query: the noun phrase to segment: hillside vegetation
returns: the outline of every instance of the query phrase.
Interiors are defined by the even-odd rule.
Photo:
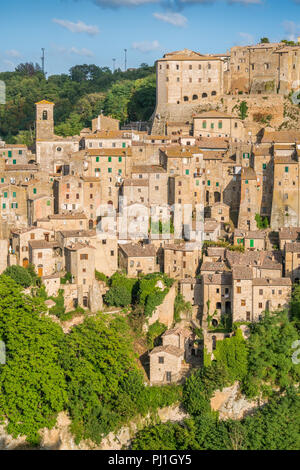
[[[52,75],[46,79],[38,66],[31,64],[22,64],[13,72],[0,73],[0,79],[6,83],[6,105],[0,105],[0,136],[8,143],[23,143],[29,145],[33,144],[35,112],[35,102],[45,99],[55,102],[55,114],[56,134],[64,136],[78,134],[83,127],[90,127],[92,119],[102,112],[118,119],[123,123],[127,121],[148,120],[154,111],[156,96],[156,81],[154,67],[150,67],[146,64],[142,64],[139,68],[125,72],[117,69],[113,74],[108,67],[98,67],[94,65],[83,65],[71,67],[69,74]]]

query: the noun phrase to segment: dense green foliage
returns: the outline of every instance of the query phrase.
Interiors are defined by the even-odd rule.
[[[261,230],[265,229],[269,227],[269,221],[268,217],[264,217],[264,218],[259,214],[258,213],[255,215],[255,219],[257,226],[258,229]]]
[[[123,121],[130,120],[148,120],[154,111],[156,91],[154,68],[143,64],[137,69],[124,72],[117,70],[113,73],[106,67],[98,67],[94,65],[84,65],[72,67],[69,74],[53,75],[46,79],[40,69],[32,64],[23,64],[14,72],[8,72],[0,73],[0,80],[5,81],[7,97],[6,105],[0,106],[0,134],[8,143],[22,143],[31,146],[34,137],[35,103],[43,99],[47,99],[55,103],[55,132],[59,135],[77,135],[83,127],[90,127],[92,119],[103,111],[106,115],[110,115]]]
[[[99,443],[103,435],[118,428],[139,413],[143,415],[160,407],[170,404],[179,400],[180,389],[176,387],[168,387],[160,388],[156,387],[146,388],[143,383],[143,376],[135,364],[132,341],[126,321],[121,318],[117,318],[108,325],[103,317],[98,319],[87,319],[85,323],[73,329],[64,343],[61,355],[61,362],[65,372],[68,384],[69,410],[73,421],[72,429],[78,440],[84,437]]]
[[[105,296],[104,300],[109,306],[124,307],[131,305],[142,308],[145,317],[151,317],[155,310],[163,301],[174,281],[166,276],[165,274],[157,273],[149,274],[141,277],[140,279],[130,278],[119,272],[117,272],[110,278],[108,282],[110,289]],[[157,284],[160,280],[162,284],[162,288],[158,287]]]
[[[27,288],[36,284],[37,276],[34,270],[31,266],[27,268],[23,268],[22,266],[16,265],[12,265],[14,266],[10,266],[5,270],[4,275],[8,276],[14,280],[17,284],[25,288]]]
[[[181,321],[181,313],[190,314],[192,313],[192,306],[190,302],[186,302],[182,294],[178,293],[175,299],[174,308],[174,322],[175,324]]]
[[[300,330],[300,286],[299,284],[294,286],[291,303],[290,306],[291,314],[291,318],[298,331]]]
[[[248,348],[248,371],[247,376],[244,380],[243,391],[250,397],[257,396],[261,391],[265,394],[271,394],[274,387],[279,387],[282,392],[294,383],[298,383],[300,379],[300,365],[294,364],[292,360],[293,351],[292,346],[293,342],[299,339],[298,331],[289,320],[287,312],[281,312],[274,314],[266,312],[261,322],[250,325],[251,334],[247,344]]]
[[[167,329],[166,325],[163,324],[158,321],[154,322],[156,323],[151,324],[147,333],[147,343],[149,350],[153,349],[153,347],[158,344],[156,344],[158,340],[161,336]]]
[[[233,337],[229,338],[225,338],[224,340],[218,341],[217,340],[216,349],[214,352],[214,356],[218,363],[222,363],[227,370],[230,381],[233,382],[236,380],[241,381],[244,379],[247,374],[248,370],[248,351],[246,342],[243,337],[242,331],[238,329]]]
[[[253,416],[246,417],[243,421],[220,421],[215,413],[210,412],[194,416],[180,424],[168,423],[149,427],[139,432],[131,447],[135,450],[300,450],[300,436],[299,432],[300,422],[300,397],[291,389],[286,396],[271,400],[269,404],[262,408],[257,410]]]
[[[10,277],[4,275],[0,276],[0,336],[6,345],[7,360],[5,365],[0,366],[0,415],[9,420],[8,431],[16,437],[19,434],[25,434],[31,442],[37,442],[37,432],[41,427],[54,425],[57,412],[62,411],[67,401],[66,388],[67,388],[64,374],[59,364],[58,353],[63,337],[62,329],[50,320],[40,315],[43,310],[43,305],[38,298],[32,299],[22,294],[21,289]]]

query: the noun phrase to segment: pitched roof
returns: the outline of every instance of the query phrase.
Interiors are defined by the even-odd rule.
[[[234,266],[232,270],[232,273],[233,279],[240,280],[251,280],[253,277],[253,273],[251,268],[250,267],[240,266]]]
[[[134,165],[131,170],[131,174],[140,173],[138,174],[145,173],[166,173],[166,171],[162,166],[156,165]]]
[[[256,182],[257,178],[256,173],[254,169],[250,167],[243,167],[242,170],[241,175],[241,179],[244,180],[255,180]]]
[[[44,240],[31,240],[28,242],[32,249],[52,249],[56,247],[59,247],[59,243],[54,241],[52,242],[48,242]]]
[[[286,243],[285,248],[286,252],[296,253],[300,253],[300,244],[299,242],[296,242],[292,243]]]
[[[232,115],[215,110],[211,110],[211,111],[204,112],[196,115],[195,114],[194,119],[211,118],[223,118],[234,119],[238,120],[238,118]]]
[[[253,286],[278,286],[292,286],[292,282],[290,278],[278,278],[270,279],[264,278],[261,278],[257,279],[253,279]]]
[[[181,335],[185,337],[189,337],[191,336],[191,332],[190,330],[186,328],[178,327],[179,328],[175,328],[167,330],[162,336],[163,337],[164,337],[176,334],[177,335]]]
[[[120,244],[119,247],[126,255],[128,257],[155,257],[156,255],[156,249],[154,245],[148,244],[141,245],[133,244]]]
[[[160,346],[153,349],[149,354],[150,356],[156,354],[161,353],[165,353],[179,357],[183,356],[184,354],[184,350],[172,345],[166,345],[164,346]]]

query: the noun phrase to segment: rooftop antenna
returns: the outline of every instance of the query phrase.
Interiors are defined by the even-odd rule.
[[[124,49],[125,55],[125,73],[127,70],[127,49]]]
[[[111,59],[113,60],[113,74],[115,72],[115,68],[116,60],[115,58]]]
[[[42,64],[42,71],[45,76],[45,48],[40,49],[42,50],[42,58],[41,56]]]

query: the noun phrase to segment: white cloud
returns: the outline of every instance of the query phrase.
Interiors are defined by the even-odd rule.
[[[156,40],[155,40],[151,42],[150,41],[136,42],[135,41],[132,45],[132,48],[141,52],[146,53],[156,50],[160,49],[161,47],[158,41]]]
[[[84,48],[79,49],[75,47],[73,47],[70,49],[70,53],[73,54],[81,56],[92,57],[94,56],[94,53],[88,49]]]
[[[100,30],[99,30],[98,26],[92,25],[88,25],[81,21],[80,20],[76,23],[67,20],[55,19],[54,17],[53,22],[60,25],[61,26],[74,33],[86,33],[90,35],[95,35],[99,34]]]
[[[157,19],[164,22],[171,24],[178,27],[184,27],[186,26],[188,21],[186,17],[179,13],[168,12],[164,13],[154,13],[153,16]]]
[[[7,56],[17,58],[21,57],[21,56],[20,52],[14,49],[10,49],[12,50],[7,50],[5,53]]]
[[[286,20],[283,24],[285,33],[287,35],[287,39],[291,41],[296,41],[300,33],[300,25],[295,23],[294,21],[290,21]]]
[[[95,4],[96,4],[102,7],[108,7],[113,8],[125,6],[124,7],[130,6],[129,7],[145,5],[146,4],[160,3],[162,1],[160,0],[93,0]]]
[[[84,48],[82,48],[80,49],[74,46],[70,48],[67,48],[62,46],[58,46],[54,45],[54,49],[61,54],[66,55],[74,54],[75,55],[87,57],[93,57],[94,55],[94,53],[88,49]]]
[[[254,36],[248,33],[244,32],[240,32],[239,34],[242,39],[243,44],[241,45],[250,45],[255,43],[255,41]]]

